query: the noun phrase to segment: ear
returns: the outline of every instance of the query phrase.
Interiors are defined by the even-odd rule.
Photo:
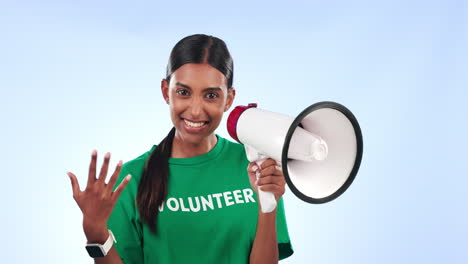
[[[161,84],[161,90],[163,97],[167,104],[169,104],[169,84],[167,80],[166,79],[162,79]]]
[[[235,98],[236,93],[236,89],[235,91],[234,87],[230,87],[232,88],[228,89],[228,92],[226,104],[224,111],[225,113],[230,108]]]

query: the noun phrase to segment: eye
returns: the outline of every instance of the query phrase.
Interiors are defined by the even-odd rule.
[[[182,89],[178,89],[177,91],[176,89],[176,93],[182,96],[188,96],[189,94],[190,93],[186,90]]]
[[[214,99],[219,97],[218,94],[214,93],[210,93],[212,92],[208,93],[207,92],[206,97],[210,99]]]

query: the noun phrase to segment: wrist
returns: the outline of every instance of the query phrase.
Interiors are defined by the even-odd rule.
[[[277,208],[276,208],[272,211],[268,213],[264,213],[261,208],[261,206],[259,206],[259,208],[258,212],[259,216],[263,217],[276,216],[277,210]]]
[[[85,232],[85,235],[87,239],[87,244],[92,243],[103,244],[106,242],[110,235],[108,230],[106,227],[106,229],[88,233]]]
[[[83,222],[83,229],[86,237],[88,241],[88,243],[98,243],[102,244],[103,243],[108,239],[109,235],[107,224],[97,223],[90,222],[85,219]]]

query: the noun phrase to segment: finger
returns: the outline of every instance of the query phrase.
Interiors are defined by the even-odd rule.
[[[130,174],[126,176],[118,186],[112,194],[111,198],[115,201],[117,200],[121,193],[127,185],[131,178],[131,176]]]
[[[260,185],[273,184],[281,185],[285,184],[284,178],[283,177],[273,176],[265,176],[267,177],[260,178],[257,183],[257,185],[262,186]]]
[[[110,158],[110,154],[111,153],[107,152],[104,157],[104,161],[102,165],[98,180],[104,182],[107,175],[108,167]]]
[[[251,162],[250,164],[249,162],[248,169],[247,167],[248,172],[256,172],[259,168],[259,167],[256,162]]]
[[[276,161],[275,167],[279,170],[283,171],[282,170],[282,167],[283,169],[281,162]]]
[[[275,165],[276,170],[278,170],[281,174],[283,171],[282,166]]]
[[[276,164],[276,161],[273,159],[269,158],[265,160],[260,166],[261,170],[262,169],[272,166]]]
[[[69,172],[67,172],[67,174],[69,177],[71,181],[73,196],[75,198],[77,197],[80,192],[80,189],[79,184],[76,177],[73,173]]]
[[[249,178],[254,179],[256,179],[256,172],[248,171],[248,174]]]
[[[247,173],[248,171],[249,178],[251,182],[256,182],[257,178],[258,178],[257,174],[259,174],[259,167],[257,163],[255,162],[251,162],[248,167]]]
[[[261,170],[260,178],[261,177],[266,177],[264,176],[274,175],[281,176],[282,174],[281,170],[279,170],[275,167],[277,166],[271,166]]]
[[[93,149],[92,156],[89,168],[88,180],[87,185],[88,187],[92,185],[96,179],[96,167],[97,151]]]
[[[122,160],[120,160],[117,165],[115,170],[109,181],[108,186],[108,192],[110,193],[112,192],[114,188],[119,175],[121,170],[122,164]]]
[[[256,178],[256,173],[254,172],[248,172],[249,181],[252,185],[252,186],[256,185],[257,177]]]
[[[277,194],[283,194],[285,189],[280,186],[275,184],[267,184],[265,185],[259,186],[260,190],[267,192],[271,192]]]

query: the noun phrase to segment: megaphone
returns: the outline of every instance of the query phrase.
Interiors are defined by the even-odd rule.
[[[304,110],[295,118],[285,115],[257,108],[257,104],[253,103],[246,106],[236,106],[230,114],[227,121],[227,129],[231,137],[245,146],[247,157],[250,162],[255,162],[259,165],[268,158],[275,159],[280,164],[287,183],[290,189],[297,197],[306,202],[317,204],[332,201],[345,192],[352,183],[359,169],[362,157],[363,147],[362,133],[356,118],[346,107],[335,102],[326,101],[312,104]],[[273,193],[263,191],[259,189],[258,194],[263,213],[272,212],[276,207],[276,201]]]

